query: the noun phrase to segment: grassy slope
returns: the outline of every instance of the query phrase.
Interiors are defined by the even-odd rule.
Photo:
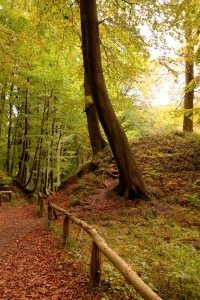
[[[123,201],[111,191],[117,179],[109,174],[116,174],[116,167],[111,156],[99,156],[92,165],[84,167],[84,171],[65,183],[60,191],[51,198],[52,202],[69,210],[74,214],[94,226],[106,241],[143,279],[153,289],[164,299],[173,300],[182,299],[200,299],[200,237],[199,233],[200,221],[200,147],[194,138],[177,133],[169,135],[149,136],[131,143],[132,149],[137,162],[141,169],[149,190],[150,202]],[[102,285],[97,294],[92,296],[93,299],[141,299],[112,265],[107,260],[103,258]],[[69,254],[76,258],[88,272],[89,266],[89,254],[88,237],[79,229],[73,228],[69,245]],[[57,227],[57,232],[60,232],[59,226],[60,220]]]

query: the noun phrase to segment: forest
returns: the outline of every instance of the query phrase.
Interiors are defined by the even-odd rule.
[[[87,86],[84,74],[81,35],[79,1],[1,1],[0,9],[1,39],[0,53],[1,59],[0,141],[1,153],[0,165],[10,177],[15,178],[22,188],[29,190],[31,194],[47,188],[55,190],[65,178],[72,174],[98,151],[97,138],[91,105],[92,101],[91,81]],[[97,6],[98,12],[99,44],[103,71],[107,92],[118,120],[129,140],[154,132],[181,129],[188,131],[198,130],[199,118],[198,97],[199,75],[198,67],[199,53],[199,18],[198,1],[137,1],[133,3],[128,1],[98,1]],[[100,133],[105,142],[110,141],[101,123]],[[104,117],[109,119],[109,114]],[[94,132],[92,137],[91,128]]]
[[[77,216],[97,226],[99,231],[106,237],[117,252],[132,265],[147,284],[164,299],[198,300],[200,296],[199,259],[199,236],[200,178],[200,116],[199,94],[200,80],[200,0],[194,0],[74,0],[70,1],[56,0],[0,0],[0,152],[0,191],[14,189],[13,197],[26,199],[26,206],[16,213],[23,221],[33,217],[31,207],[37,203],[38,192],[47,197],[50,191],[53,203],[69,209]],[[71,283],[81,299],[141,299],[138,294],[133,294],[132,288],[123,286],[121,277],[117,277],[111,267],[106,265],[106,273],[100,294],[89,294],[70,276]],[[33,290],[23,298],[14,292],[15,288],[10,285],[5,293],[0,290],[1,299],[52,299],[48,286],[44,292]],[[77,273],[75,260],[85,259],[83,254],[70,255],[70,267]],[[0,220],[1,232],[8,216],[3,211]],[[76,299],[72,294],[62,290],[61,295],[67,299]],[[56,244],[60,224],[58,219],[53,239]],[[115,231],[123,245],[116,245],[114,239]],[[58,249],[51,252],[55,257],[61,255]],[[76,243],[84,247],[82,236]],[[65,299],[55,293],[53,299]],[[32,232],[33,240],[41,239]],[[0,277],[0,283],[4,286],[6,281]],[[59,263],[64,273],[65,263]],[[1,208],[10,207],[6,201]],[[53,240],[48,236],[49,248]],[[25,244],[22,238],[21,245],[29,250]],[[13,199],[12,206],[19,206]],[[132,256],[136,256],[136,261],[132,262]],[[24,233],[25,225],[19,230]],[[54,274],[57,281],[64,280],[59,278]],[[12,294],[13,298],[8,297],[7,292]],[[81,275],[83,283],[86,275]],[[8,279],[11,273],[5,273]],[[140,254],[140,247],[145,251]]]

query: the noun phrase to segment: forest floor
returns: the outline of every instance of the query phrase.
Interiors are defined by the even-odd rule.
[[[87,283],[86,276],[77,266],[75,261],[65,263],[61,262],[62,249],[57,247],[58,239],[49,231],[43,230],[46,222],[46,217],[40,218],[36,215],[35,205],[30,205],[22,208],[6,206],[1,207],[0,212],[0,299],[54,299],[87,299]]]
[[[164,299],[196,299],[200,299],[200,234],[200,145],[196,136],[190,137],[179,133],[168,135],[150,136],[131,142],[134,155],[146,181],[150,199],[149,201],[124,201],[113,192],[113,188],[116,184],[118,173],[113,157],[108,153],[99,155],[93,163],[85,165],[82,170],[63,184],[61,190],[49,198],[51,202],[69,211],[75,216],[87,222],[96,228],[109,245],[113,249],[141,276],[144,281]],[[102,282],[101,287],[93,291],[88,290],[90,254],[90,240],[82,230],[73,226],[67,248],[62,246],[61,241],[63,215],[54,221],[54,227],[48,230],[47,225],[47,215],[39,218],[36,204],[31,204],[20,207],[11,206],[7,201],[0,209],[0,299],[14,300],[19,299],[96,299],[100,300],[123,299],[132,299],[137,300],[142,299],[108,261],[103,258]]]

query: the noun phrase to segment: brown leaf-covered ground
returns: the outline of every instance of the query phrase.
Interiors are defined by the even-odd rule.
[[[112,157],[106,158],[100,156],[91,167],[85,167],[83,172],[66,182],[61,190],[49,198],[53,203],[70,211],[76,216],[86,221],[95,216],[94,220],[98,226],[105,226],[105,214],[109,212],[110,219],[114,215],[126,210],[134,214],[145,217],[154,212],[165,219],[172,218],[179,224],[189,226],[200,226],[195,214],[188,222],[183,214],[178,213],[177,207],[183,208],[191,205],[191,200],[194,195],[194,207],[198,206],[197,196],[200,192],[200,147],[193,139],[186,137],[181,134],[147,137],[131,143],[132,149],[137,162],[141,169],[149,191],[150,201],[124,201],[112,194],[112,188],[117,180],[117,174],[116,165]],[[62,258],[67,256],[67,249],[60,246],[60,237],[53,232],[45,230],[45,225],[47,221],[47,215],[39,219],[36,210],[36,205],[28,205],[24,207],[13,207],[6,203],[0,208],[0,299],[14,300],[19,299],[102,299],[101,294],[88,291],[88,275],[71,255],[67,260]],[[199,241],[194,240],[193,245],[199,250]],[[59,217],[58,223],[62,224],[63,217]],[[107,223],[113,220],[106,221]]]
[[[74,261],[64,263],[61,257],[63,252],[61,247],[58,247],[58,241],[55,236],[49,231],[44,231],[44,225],[46,221],[46,217],[39,219],[35,213],[35,206],[32,205],[27,207],[21,208],[6,206],[2,206],[0,210],[0,295],[0,299],[8,299],[12,300],[19,299],[73,299],[90,299],[90,295],[87,292],[87,275],[80,270]]]

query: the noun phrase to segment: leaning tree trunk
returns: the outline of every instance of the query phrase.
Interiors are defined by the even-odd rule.
[[[192,35],[192,31],[186,25],[185,32],[186,47],[185,54],[185,81],[186,89],[184,97],[184,111],[185,109],[183,124],[183,130],[186,131],[192,132],[193,130],[193,110],[194,94],[194,90],[193,88],[188,91],[187,90],[188,85],[194,78],[194,63],[193,59],[194,55],[194,48],[192,40],[191,42]]]
[[[86,75],[85,73],[84,75],[84,79],[85,99],[85,110],[87,118],[88,129],[93,156],[95,155],[104,148],[107,144],[102,135],[100,130],[98,118],[96,113],[94,105],[91,98],[91,94],[90,89]]]
[[[96,0],[81,0],[80,3],[81,27],[82,33],[82,47],[84,63],[84,66],[92,97],[98,117],[104,130],[117,163],[119,172],[119,182],[118,189],[119,195],[124,197],[126,199],[147,196],[147,191],[139,169],[135,161],[127,138],[116,116],[109,97],[105,83],[102,67],[99,40],[99,34],[96,3]]]

